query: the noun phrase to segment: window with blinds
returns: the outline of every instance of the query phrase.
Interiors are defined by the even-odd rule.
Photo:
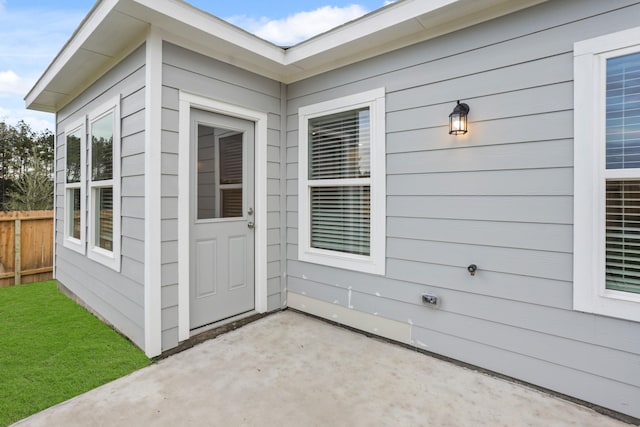
[[[87,256],[91,259],[115,270],[120,272],[121,262],[121,245],[120,188],[121,184],[120,175],[120,148],[121,144],[120,133],[120,97],[116,96],[88,115],[88,125],[87,144],[89,148],[88,181],[88,223]]]
[[[371,90],[300,107],[298,113],[298,257],[300,261],[313,263],[372,274],[384,275],[386,266],[386,216],[385,119],[385,88],[380,87]]]
[[[640,322],[640,26],[575,42],[573,48],[574,64],[574,128],[573,291],[573,306],[575,310]]]
[[[308,179],[310,203],[310,246],[314,248],[368,256],[370,252],[370,113],[367,107],[309,119],[308,125]]]
[[[65,141],[65,186],[66,208],[65,241],[66,246],[81,252],[85,249],[82,240],[82,215],[81,211],[82,207],[83,168],[84,164],[82,156],[84,148],[83,139],[84,127],[81,126],[66,134]]]
[[[92,190],[94,195],[95,205],[93,222],[94,226],[94,245],[107,251],[113,251],[113,150],[114,128],[114,112],[109,112],[91,123],[91,174]]]
[[[640,294],[640,180],[617,177],[616,170],[623,169],[636,169],[640,168],[640,52],[628,55],[610,58],[606,62],[606,147],[605,240],[605,275],[606,289]],[[636,176],[640,178],[640,170]]]

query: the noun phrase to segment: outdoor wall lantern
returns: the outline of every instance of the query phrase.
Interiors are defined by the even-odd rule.
[[[467,128],[467,116],[470,109],[466,103],[461,103],[458,99],[457,104],[454,108],[452,113],[449,116],[449,134],[457,135],[466,134],[468,129]]]

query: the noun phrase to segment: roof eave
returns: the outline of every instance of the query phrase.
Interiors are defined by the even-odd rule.
[[[292,47],[284,49],[179,0],[99,0],[77,30],[25,98],[27,108],[51,112],[58,111],[144,41],[151,26],[157,28],[170,40],[217,59],[284,83],[290,83],[470,26],[541,3],[548,0],[401,0]]]
[[[431,39],[548,1],[547,0],[401,0],[290,48],[286,53],[287,74],[281,79],[285,83],[290,83],[357,62],[413,44]]]

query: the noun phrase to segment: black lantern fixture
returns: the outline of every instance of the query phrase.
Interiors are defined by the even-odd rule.
[[[467,133],[467,116],[470,109],[466,103],[461,103],[458,99],[457,104],[454,108],[452,113],[449,116],[449,134],[458,135]]]

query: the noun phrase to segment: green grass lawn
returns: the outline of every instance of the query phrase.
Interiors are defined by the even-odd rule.
[[[0,426],[4,426],[65,400],[132,372],[151,363],[141,350],[57,290],[55,281],[37,283],[0,289]]]

